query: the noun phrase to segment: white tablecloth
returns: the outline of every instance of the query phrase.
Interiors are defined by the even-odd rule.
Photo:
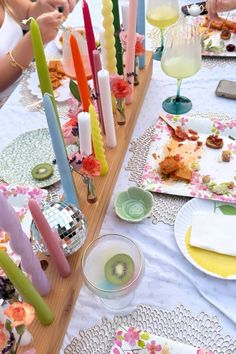
[[[101,229],[101,234],[112,233],[118,233],[126,235],[132,238],[139,244],[143,251],[145,259],[145,274],[132,303],[125,311],[128,312],[141,303],[171,309],[178,305],[182,304],[196,314],[202,311],[218,316],[225,331],[236,337],[236,285],[235,281],[220,280],[207,275],[193,267],[181,254],[175,241],[173,227],[160,223],[155,225],[148,219],[138,224],[129,224],[118,219],[113,210],[113,198],[112,198]],[[193,112],[215,112],[227,114],[233,117],[236,109],[235,101],[216,97],[214,92],[219,79],[232,79],[232,75],[236,69],[236,59],[234,63],[224,63],[217,66],[210,66],[204,61],[201,70],[193,77],[183,81],[182,94],[191,98],[193,102]],[[29,112],[20,102],[20,87],[19,85],[0,112],[0,150],[7,146],[12,139],[25,132],[47,126],[45,116],[39,112]],[[153,76],[133,134],[132,140],[138,138],[155,120],[161,109],[161,103],[167,97],[174,94],[176,89],[176,82],[161,71],[159,62],[154,62]],[[114,315],[113,311],[108,311],[93,295],[87,288],[83,286],[77,301],[63,344],[61,354],[66,345],[70,343],[73,337],[78,335],[79,330],[87,328],[99,322],[103,316],[110,318]],[[125,189],[133,183],[128,181],[129,174],[125,169],[131,153],[127,152],[124,162],[115,187],[114,193]],[[92,21],[97,27],[101,27],[101,0],[87,0],[91,10]],[[83,25],[80,1],[75,11],[69,18],[68,23],[77,26]],[[55,44],[51,43],[46,50],[48,54],[58,55]]]

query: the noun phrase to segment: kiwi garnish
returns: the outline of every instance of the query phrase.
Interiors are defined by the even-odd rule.
[[[43,180],[47,179],[51,176],[53,175],[54,170],[52,165],[48,163],[42,163],[37,165],[32,169],[31,173],[33,178],[37,180]]]
[[[117,254],[108,260],[105,265],[105,276],[108,282],[109,282],[115,285],[123,285],[129,282],[132,277],[135,268],[133,259],[128,255],[126,254]]]

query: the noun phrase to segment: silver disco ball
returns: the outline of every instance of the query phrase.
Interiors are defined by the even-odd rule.
[[[80,209],[73,205],[65,202],[58,201],[54,201],[44,205],[42,211],[50,226],[52,230],[57,232],[61,240],[61,242],[65,255],[69,256],[78,250],[83,244],[86,238],[87,224],[85,218]],[[35,250],[48,255],[49,253],[33,220],[31,224],[31,236],[33,240],[33,246]]]

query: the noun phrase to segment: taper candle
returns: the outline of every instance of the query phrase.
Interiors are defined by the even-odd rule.
[[[94,106],[90,103],[89,110],[91,123],[91,127],[92,139],[95,156],[96,159],[100,161],[100,162],[101,169],[100,174],[105,176],[108,171],[108,165],[105,154],[103,139],[101,134],[101,130],[99,124],[99,123],[96,112]]]
[[[137,0],[133,0],[129,2],[128,28],[127,35],[127,39],[126,60],[126,66],[125,70],[126,74],[126,78],[130,85],[132,89],[132,93],[125,99],[126,104],[128,104],[132,103],[133,99],[133,95],[134,73],[135,54],[136,34],[136,26],[137,4]]]
[[[138,33],[144,35],[144,39],[142,43],[145,49],[145,4],[144,0],[138,0],[137,16],[136,31]],[[140,56],[139,57],[139,69],[143,69],[145,65],[145,52],[144,55]]]
[[[63,141],[60,132],[58,125],[55,119],[55,111],[51,101],[50,95],[46,93],[43,98],[43,103],[48,125],[49,131],[51,137],[53,149],[55,154],[57,164],[61,180],[61,181],[65,196],[65,201],[74,205],[79,206],[77,194],[74,182],[68,160],[67,155]]]
[[[87,2],[84,0],[83,1],[82,8],[84,23],[88,52],[90,63],[95,91],[97,91],[96,88],[97,82],[96,84],[95,76],[93,58],[93,50],[96,49],[96,46],[94,34],[91,19],[89,9]]]
[[[78,119],[79,137],[80,153],[83,155],[88,156],[92,154],[91,137],[91,128],[90,117],[89,113],[86,112],[82,112],[78,114]]]
[[[104,35],[105,31],[103,27],[99,32],[99,39],[101,47],[101,52],[102,68],[104,68],[105,70],[106,66],[106,53],[105,44]]]
[[[129,3],[127,2],[125,2],[121,4],[122,21],[122,26],[124,31],[127,31],[128,29],[128,19]]]
[[[72,56],[76,74],[76,78],[83,108],[84,111],[88,112],[89,106],[91,99],[86,77],[82,59],[81,55],[76,39],[72,34],[70,37],[70,41]]]
[[[101,102],[100,94],[99,89],[98,80],[98,76],[97,78],[98,73],[102,68],[100,56],[100,54],[98,50],[93,50],[93,57],[94,69],[96,85],[96,98],[98,113],[104,135],[105,133],[105,129],[103,120],[103,116]]]
[[[116,55],[116,59],[117,63],[116,65],[118,74],[121,75],[123,75],[123,56],[121,42],[119,37],[121,28],[120,29],[120,24],[119,7],[118,0],[112,0],[113,5],[113,9],[112,10],[114,19],[113,22],[115,33],[115,41]]]
[[[111,0],[102,0],[102,13],[103,17],[104,37],[104,44],[106,51],[106,68],[110,74],[113,74],[117,72],[116,63],[116,55],[115,42],[114,31],[113,20],[114,18],[112,13],[112,9],[113,5]]]
[[[0,266],[24,300],[26,302],[30,304],[34,307],[37,316],[40,321],[43,325],[47,325],[51,324],[54,318],[53,314],[48,306],[36,290],[32,284],[15,264],[8,255],[4,251],[0,250]]]
[[[30,198],[28,205],[32,216],[43,240],[53,261],[54,262],[59,273],[63,277],[68,277],[71,273],[71,269],[60,243],[60,238],[58,234],[50,228],[48,222],[36,201]]]
[[[103,69],[104,70],[99,71],[98,74],[98,80],[101,99],[105,129],[106,135],[106,145],[110,148],[114,148],[116,145],[116,136],[114,122],[112,107],[111,94],[110,82],[109,73],[108,71]]]
[[[46,58],[45,55],[43,43],[39,27],[37,21],[33,18],[31,18],[30,25],[30,32],[32,41],[33,51],[35,59],[38,76],[39,81],[42,94],[42,96],[46,93],[50,93],[51,97],[54,107],[58,124],[60,124],[59,121],[59,117],[55,100],[53,92],[53,90],[50,78],[49,71]],[[60,133],[61,135],[61,130]]]
[[[51,289],[51,287],[46,275],[42,269],[38,258],[34,253],[29,239],[23,231],[19,220],[15,211],[5,197],[0,193],[0,227],[6,232],[10,234],[10,245],[14,253],[18,254],[21,258],[22,267],[26,273],[30,276],[33,283],[36,288],[42,296],[48,295]]]

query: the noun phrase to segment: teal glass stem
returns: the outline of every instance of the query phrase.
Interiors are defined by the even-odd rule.
[[[155,51],[153,55],[153,59],[159,61],[161,60],[162,55],[164,47],[164,30],[165,29],[161,28],[160,29],[161,42],[160,47],[158,47]]]
[[[182,79],[177,79],[177,90],[176,97],[175,101],[178,102],[180,101],[180,92],[182,81]]]

